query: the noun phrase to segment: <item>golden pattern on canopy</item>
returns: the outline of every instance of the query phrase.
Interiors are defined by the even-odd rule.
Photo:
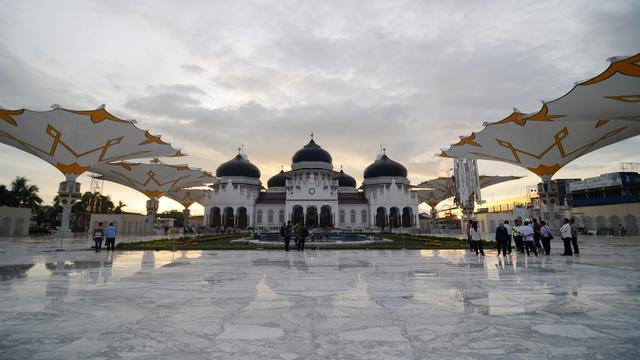
[[[106,111],[103,107],[93,110],[71,110],[58,107],[49,111],[34,111],[26,109],[12,110],[0,109],[0,142],[17,148],[32,154],[50,163],[67,176],[75,177],[83,173],[96,164],[132,159],[165,156],[173,156],[181,153],[160,138],[136,127],[132,121],[122,120]]]
[[[91,167],[90,171],[100,175],[100,178],[109,181],[130,187],[141,192],[152,199],[157,199],[171,191],[187,187],[200,186],[204,184],[213,182],[214,178],[211,173],[197,169],[192,169],[185,165],[171,165],[159,163],[144,164],[146,163],[116,162],[117,163],[99,164]]]
[[[525,114],[516,110],[500,121],[485,124],[484,129],[461,138],[457,143],[438,154],[443,157],[484,159],[502,161],[523,167],[542,177],[550,177],[567,164],[581,156],[603,147],[635,136],[640,134],[640,54],[631,57],[615,58],[605,71],[592,79],[579,83],[567,94],[555,100],[544,103],[539,111],[533,114]]]

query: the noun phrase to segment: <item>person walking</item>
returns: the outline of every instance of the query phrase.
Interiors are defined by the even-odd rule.
[[[103,222],[99,222],[97,226],[94,228],[93,233],[93,237],[95,245],[95,252],[99,252],[101,250],[104,234]]]
[[[297,225],[299,225],[296,229],[297,247],[297,251],[304,251],[305,240],[308,235],[308,230],[304,224],[300,223]]]
[[[116,229],[112,221],[105,230],[104,234],[106,241],[106,245],[107,251],[112,250],[110,251],[115,251],[115,247]]]
[[[542,246],[540,241],[541,239],[541,226],[539,222],[538,222],[536,218],[532,218],[532,224],[531,224],[534,231],[534,241],[535,245],[538,250],[538,251],[542,250]]]
[[[564,245],[564,251],[562,255],[563,256],[571,256],[572,254],[571,243],[571,238],[572,236],[571,231],[571,227],[569,223],[569,219],[565,218],[563,221],[563,224],[560,229],[561,237],[563,241]]]
[[[508,220],[506,221],[504,221],[504,226],[507,231],[508,236],[507,243],[508,254],[511,254],[512,252],[512,233],[513,231],[511,225],[510,225]]]
[[[499,223],[498,228],[497,226],[495,238],[497,245],[497,249],[498,253],[497,256],[499,257],[502,250],[503,257],[506,257],[507,253],[507,243],[509,239],[509,236],[506,228],[503,223]]]
[[[472,224],[470,232],[472,245],[475,252],[478,257],[478,254],[485,256],[483,249],[483,247],[481,237],[479,232],[478,231],[478,225],[477,221],[473,221]]]
[[[467,237],[470,250],[472,250],[474,249],[472,239],[471,232],[472,226],[474,221],[470,219],[467,224],[466,229]]]
[[[519,230],[521,227],[521,222],[519,219],[515,219],[517,220],[514,220],[513,234],[513,238],[517,249],[519,253],[525,253],[523,238],[523,237]]]
[[[626,236],[626,230],[622,225],[620,222],[618,225],[618,229],[619,235],[623,237]]]
[[[527,256],[530,256],[531,251],[536,257],[538,256],[537,251],[534,240],[534,231],[529,222],[525,220],[524,225],[518,227],[518,232],[522,237]]]
[[[291,224],[289,220],[285,225],[284,222],[280,230],[281,236],[283,236],[285,244],[285,251],[288,252],[291,238]]]
[[[549,228],[546,223],[544,220],[540,222],[541,240],[545,255],[550,255],[550,242],[553,237]]]
[[[575,254],[579,254],[579,249],[577,239],[578,234],[577,227],[575,224],[575,219],[571,218],[570,222],[571,232],[571,242],[573,246],[573,253]]]

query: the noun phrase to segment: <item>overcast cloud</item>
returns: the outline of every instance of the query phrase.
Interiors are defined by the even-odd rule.
[[[53,103],[72,108],[94,108],[103,103],[112,112],[160,134],[191,156],[184,158],[189,164],[211,170],[232,157],[242,143],[250,159],[261,168],[264,182],[284,165],[288,169],[292,154],[308,141],[310,131],[316,133],[315,140],[332,154],[336,168],[341,165],[360,182],[364,167],[374,159],[382,142],[391,158],[406,164],[413,183],[445,174],[452,162],[432,156],[442,147],[481,127],[482,122],[500,120],[515,107],[528,113],[538,110],[540,100],[561,97],[577,81],[593,76],[607,67],[606,58],[640,52],[640,2],[636,1],[467,1],[430,2],[417,1],[0,1],[0,107],[45,110]],[[556,177],[586,177],[617,169],[619,161],[640,161],[636,156],[640,143],[637,137],[586,156],[561,171]],[[56,185],[42,179],[63,179],[52,166],[45,169],[39,160],[0,144],[7,156],[0,158],[0,183],[8,183],[15,175],[26,175],[41,187],[47,202],[54,196]],[[115,199],[124,199],[132,210],[144,210],[144,198],[115,184],[104,187]],[[538,180],[531,175],[523,180],[490,188],[496,196],[514,196]],[[481,173],[530,175],[527,171],[503,163],[480,162]]]

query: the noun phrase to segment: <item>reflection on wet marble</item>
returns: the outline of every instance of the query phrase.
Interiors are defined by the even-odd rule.
[[[95,253],[90,251],[44,251],[38,242],[23,244],[0,242],[0,359],[256,359],[348,359],[543,358],[564,359],[587,358],[639,358],[640,335],[640,238],[608,238],[582,237],[580,257],[528,257],[520,255],[504,258],[489,250],[485,259],[463,251],[307,251],[303,252],[257,251],[216,252],[212,251]]]

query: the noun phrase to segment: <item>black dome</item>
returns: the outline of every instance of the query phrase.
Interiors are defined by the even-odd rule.
[[[292,163],[305,162],[321,162],[332,163],[332,158],[330,154],[325,150],[315,143],[312,138],[309,143],[295,153],[292,158]]]
[[[217,168],[216,173],[216,177],[247,177],[260,179],[261,174],[258,168],[254,165],[247,159],[240,154],[239,154],[232,159],[222,164]]]
[[[352,177],[348,175],[342,170],[341,170],[336,178],[340,187],[356,187],[356,180]]]
[[[285,187],[286,185],[286,175],[285,173],[282,169],[281,172],[275,175],[268,180],[267,185],[269,188],[274,187]]]
[[[407,177],[407,170],[403,165],[388,158],[386,154],[383,154],[380,158],[366,168],[364,172],[364,178],[385,177]]]

